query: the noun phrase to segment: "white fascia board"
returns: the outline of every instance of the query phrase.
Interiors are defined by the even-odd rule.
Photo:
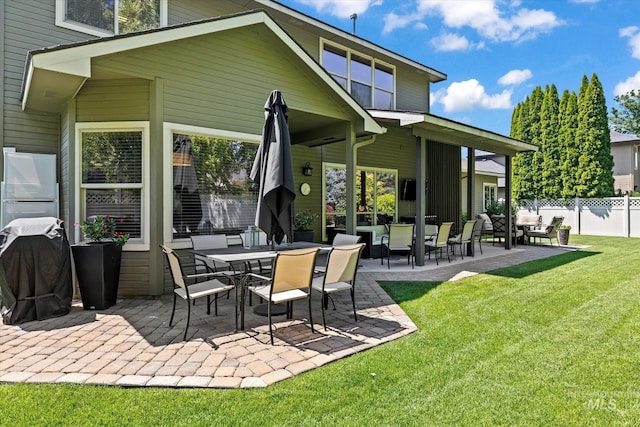
[[[425,122],[425,115],[418,113],[412,113],[400,112],[381,110],[368,110],[371,115],[375,118],[382,119],[394,120],[398,120],[401,126],[409,126],[414,124],[421,123]]]

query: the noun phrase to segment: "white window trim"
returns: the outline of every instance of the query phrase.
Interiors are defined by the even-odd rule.
[[[355,55],[361,58],[371,60],[371,84],[372,96],[370,109],[375,109],[375,93],[376,89],[392,94],[392,109],[395,110],[396,106],[397,82],[397,76],[396,67],[393,65],[357,51],[346,47],[337,43],[329,41],[326,39],[320,38],[320,52],[319,56],[320,62],[324,69],[323,59],[324,46],[326,45],[331,46],[344,51],[347,53],[347,76],[341,76],[347,80],[347,92],[351,95],[351,82],[354,81],[361,84],[367,84],[351,77],[351,56]],[[392,93],[388,89],[378,88],[375,84],[375,75],[376,63],[390,69],[392,71],[393,81]],[[336,74],[325,69],[330,75]]]
[[[75,182],[76,195],[75,199],[76,205],[75,214],[75,218],[81,219],[81,206],[85,205],[81,197],[82,166],[81,161],[82,145],[82,132],[87,131],[99,132],[102,131],[142,131],[142,159],[141,216],[142,225],[141,230],[142,235],[140,239],[130,239],[123,248],[123,250],[130,251],[148,251],[150,248],[150,217],[149,212],[150,202],[149,185],[150,181],[149,154],[150,139],[149,134],[149,122],[145,121],[127,121],[123,122],[86,122],[76,123],[75,136]],[[77,242],[81,242],[80,227],[75,227],[74,240]]]
[[[116,32],[111,32],[73,21],[67,21],[65,18],[66,0],[55,0],[55,25],[64,28],[100,37],[112,36],[118,34],[117,19],[115,23]],[[160,28],[168,26],[168,0],[160,0]],[[116,10],[117,8],[117,3],[116,4]]]
[[[173,200],[173,167],[172,160],[173,146],[174,142],[173,137],[175,133],[227,139],[259,144],[261,141],[261,135],[237,132],[168,122],[163,122],[163,200],[166,200],[163,204],[163,244],[175,249],[191,248],[191,242],[189,238],[173,239],[172,225],[173,211],[173,203],[169,202]]]
[[[490,201],[497,201],[498,192],[498,188],[497,184],[491,183],[483,183],[483,210],[485,210],[487,205],[487,201],[485,196],[486,194],[486,189],[489,188],[493,188],[493,193],[495,197],[495,198]]]

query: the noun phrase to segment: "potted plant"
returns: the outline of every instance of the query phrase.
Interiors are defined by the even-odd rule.
[[[568,245],[570,231],[572,226],[568,225],[561,225],[558,229],[558,240],[560,245]]]
[[[109,216],[97,216],[90,220],[85,222],[80,226],[86,240],[88,241],[72,246],[75,269],[84,309],[105,309],[116,304],[121,262],[122,248],[129,238],[129,234],[117,231],[116,219]]]
[[[313,226],[315,222],[318,218],[317,214],[313,213],[311,209],[309,209],[296,213],[294,217],[294,241],[305,241],[314,242],[314,233]]]

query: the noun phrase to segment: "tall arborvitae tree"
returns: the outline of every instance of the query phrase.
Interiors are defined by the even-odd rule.
[[[544,95],[543,89],[539,86],[535,88],[530,97],[528,114],[529,120],[526,127],[527,130],[525,134],[529,142],[541,148],[542,142],[542,131],[540,117]],[[543,165],[542,151],[540,149],[533,153],[531,165],[532,172],[531,179],[532,190],[528,196],[529,199],[540,198],[542,194],[542,177],[541,172]]]
[[[581,87],[578,102],[578,125],[576,133],[576,142],[580,148],[576,178],[576,196],[581,197],[605,197],[614,195],[614,181],[612,172],[613,164],[613,158],[611,154],[610,139],[606,103],[602,86],[596,74],[594,72],[586,90]],[[583,79],[583,86],[586,79],[586,75]]]
[[[525,166],[522,163],[522,155],[517,155],[512,158],[512,168],[513,172],[512,187],[513,197],[518,199],[520,195],[520,188],[522,187],[521,178]],[[525,140],[522,136],[522,116],[523,104],[521,103],[516,106],[512,114],[510,136],[515,139],[520,140]]]
[[[562,102],[558,101],[557,88],[546,86],[544,93],[540,87],[536,87],[530,96],[522,103],[517,105],[512,118],[512,137],[537,145],[540,151],[534,153],[520,153],[513,160],[513,194],[514,199],[592,197],[601,197],[613,195],[612,157],[610,153],[610,140],[605,101],[602,87],[595,73],[591,81],[584,75],[579,94],[564,92]]]
[[[561,150],[558,139],[559,129],[559,103],[558,94],[555,84],[545,88],[540,115],[540,151],[542,163],[541,170],[540,194],[542,198],[549,199],[553,199],[560,198],[562,186],[560,170]]]
[[[576,176],[575,172],[578,168],[579,149],[576,143],[575,135],[578,121],[578,99],[576,93],[565,90],[560,101],[559,116],[559,134],[558,141],[560,149],[560,172],[562,184],[561,196],[564,200],[576,197]]]

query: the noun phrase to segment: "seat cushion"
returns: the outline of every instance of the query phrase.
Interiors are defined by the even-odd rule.
[[[227,285],[219,281],[214,279],[203,282],[199,282],[192,285],[188,286],[189,290],[189,295],[191,299],[195,299],[200,298],[205,296],[227,291],[232,289],[235,287],[232,285]],[[178,288],[173,291],[183,299],[187,299],[186,291],[182,288]]]

